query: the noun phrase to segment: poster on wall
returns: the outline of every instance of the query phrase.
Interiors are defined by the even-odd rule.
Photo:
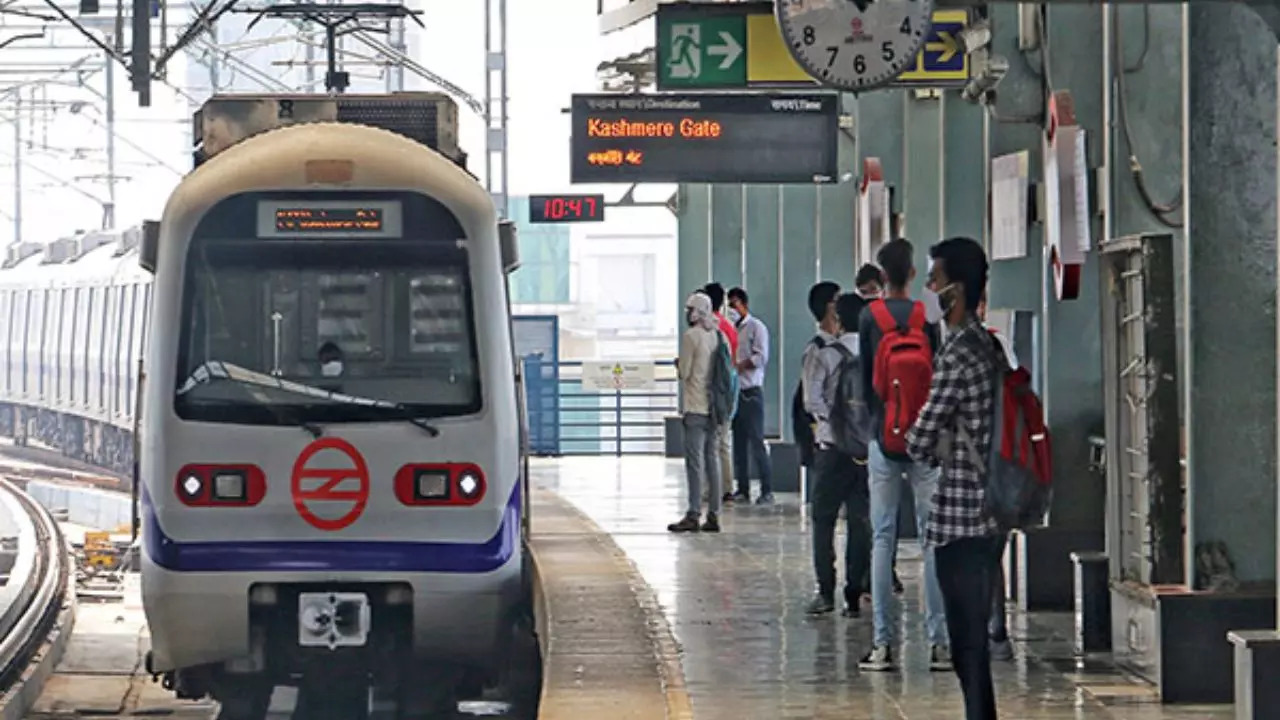
[[[1029,185],[1029,154],[1026,150],[996,157],[991,160],[992,193],[991,210],[991,255],[993,260],[1002,260],[1024,258],[1027,252],[1027,216]]]

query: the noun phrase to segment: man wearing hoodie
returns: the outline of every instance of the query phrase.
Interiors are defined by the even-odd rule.
[[[841,508],[846,510],[846,540],[843,614],[848,618],[860,615],[859,599],[870,565],[871,540],[866,455],[848,455],[836,446],[836,436],[832,425],[833,408],[851,399],[840,397],[840,376],[844,362],[858,362],[859,342],[856,327],[865,302],[854,293],[831,297],[834,283],[816,285],[810,295],[810,310],[820,321],[821,346],[806,354],[803,372],[805,410],[815,418],[815,478],[811,503],[813,522],[813,560],[819,591],[806,610],[809,615],[823,615],[834,611],[836,580],[834,537]]]
[[[683,421],[685,460],[688,494],[688,509],[683,519],[668,526],[669,532],[719,532],[718,514],[721,508],[721,483],[719,449],[720,428],[713,424],[711,417],[710,391],[711,371],[719,341],[718,319],[713,315],[711,299],[704,293],[695,291],[685,303],[687,329],[682,337],[677,368],[680,385],[680,409]],[[705,522],[702,522],[703,483],[708,485],[707,499],[709,507]]]

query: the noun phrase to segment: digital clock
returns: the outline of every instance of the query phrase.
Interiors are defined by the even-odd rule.
[[[604,195],[535,195],[530,197],[530,211],[529,220],[530,224],[573,222],[600,222],[604,220]]]

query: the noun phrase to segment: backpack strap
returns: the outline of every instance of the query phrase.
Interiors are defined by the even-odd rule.
[[[923,330],[927,323],[927,316],[925,307],[923,303],[919,301],[915,301],[913,305],[911,313],[908,320],[908,327],[911,329]]]
[[[886,335],[898,328],[897,322],[892,315],[883,299],[879,299],[872,302],[869,306],[871,314],[882,334]]]

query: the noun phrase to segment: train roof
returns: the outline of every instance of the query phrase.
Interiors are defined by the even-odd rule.
[[[119,230],[91,231],[76,234],[45,243],[26,242],[10,246],[0,272],[0,286],[48,286],[84,284],[137,274],[137,279],[148,277],[138,264],[138,248],[142,235],[142,227]]]

